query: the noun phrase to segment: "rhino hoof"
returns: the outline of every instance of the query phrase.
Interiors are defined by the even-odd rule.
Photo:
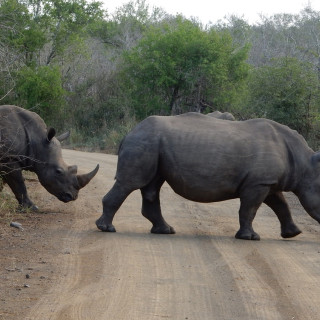
[[[297,230],[289,232],[282,232],[281,235],[282,238],[292,238],[300,234],[301,232],[302,234],[302,231],[298,229]]]
[[[18,212],[24,213],[32,211],[30,212],[39,212],[39,210],[38,206],[37,206],[33,204],[29,206],[21,205],[19,205],[17,211],[18,209]]]
[[[260,240],[260,235],[253,231],[251,232],[241,232],[240,230],[236,233],[235,238],[245,240]]]
[[[105,232],[116,232],[116,231],[115,227],[111,224],[106,224],[102,223],[98,220],[97,219],[96,224],[97,228],[102,231]]]
[[[152,227],[151,232],[151,233],[160,234],[174,234],[176,233],[173,227],[172,227],[168,225],[166,226],[156,227]]]
[[[34,212],[38,212],[39,210],[38,206],[34,205],[31,205],[33,206],[29,209]]]

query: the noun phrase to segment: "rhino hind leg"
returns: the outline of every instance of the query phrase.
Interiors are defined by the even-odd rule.
[[[96,225],[99,230],[106,232],[116,232],[116,230],[112,223],[115,214],[122,204],[127,197],[133,190],[128,190],[122,187],[120,183],[117,180],[114,185],[108,193],[104,196],[102,201],[103,205],[103,213],[100,218],[96,220]]]
[[[151,233],[162,234],[174,234],[175,232],[174,228],[169,225],[164,219],[161,212],[160,199],[159,195],[161,186],[165,182],[160,176],[156,176],[147,186],[141,188],[142,200],[142,215],[146,218],[151,222],[153,226],[151,229]]]
[[[277,192],[279,193],[272,194],[267,197],[264,202],[266,204],[275,212],[280,222],[281,226],[281,236],[284,238],[291,238],[296,236],[301,233],[301,230],[297,227],[293,221],[290,210],[286,201],[282,193],[283,192]]]

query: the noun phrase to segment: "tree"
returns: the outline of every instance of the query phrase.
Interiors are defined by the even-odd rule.
[[[10,94],[14,93],[15,80],[14,77],[14,72],[19,69],[24,62],[28,53],[28,48],[36,46],[36,42],[41,41],[41,39],[33,39],[30,35],[30,31],[28,27],[31,21],[30,15],[26,6],[18,0],[4,0],[0,2],[0,95],[1,103],[8,101]]]
[[[65,90],[63,90],[62,85],[60,70],[58,67],[41,66],[36,69],[29,67],[24,67],[17,72],[16,79],[16,89],[18,105],[23,105],[25,108],[30,109],[38,113],[45,119],[52,119],[56,117],[61,108],[64,104],[64,100]]]
[[[0,99],[3,95],[3,102],[17,104],[29,108],[37,107],[37,111],[47,120],[51,116],[56,115],[56,111],[63,108],[65,101],[65,91],[62,86],[67,87],[66,77],[70,71],[70,61],[75,60],[75,56],[85,53],[86,40],[91,26],[104,19],[104,13],[99,2],[88,2],[84,0],[2,0],[0,4],[1,31],[0,36],[0,71],[3,75],[0,80]]]
[[[101,2],[89,2],[85,0],[28,0],[32,3],[35,3],[38,8],[34,12],[34,17],[41,27],[46,30],[48,35],[47,42],[50,46],[50,48],[47,52],[45,63],[48,65],[57,55],[61,55],[70,44],[75,42],[82,43],[82,40],[86,38],[87,34],[87,28],[92,24],[102,20],[105,14],[101,7]],[[42,11],[41,15],[37,14]]]
[[[45,37],[44,33],[35,22],[32,18],[27,5],[23,1],[15,0],[3,0],[0,5],[0,14],[2,31],[0,37],[2,44],[14,49],[21,54],[27,64],[30,59],[30,54],[42,48],[45,43]]]
[[[295,58],[276,58],[271,61],[269,65],[252,70],[250,77],[249,86],[250,97],[249,98],[249,105],[252,111],[255,116],[266,117],[287,125],[308,137],[312,125],[315,120],[318,113],[319,96],[317,74],[315,73],[311,64],[301,62]]]
[[[126,89],[130,90],[133,104],[137,115],[141,118],[154,113],[179,113],[188,110],[200,110],[207,106],[214,108],[226,109],[232,103],[238,90],[247,74],[248,66],[245,61],[249,47],[239,48],[234,46],[228,32],[217,32],[213,30],[202,30],[197,23],[179,16],[171,21],[166,21],[162,24],[149,29],[136,47],[124,53],[124,63],[123,76],[125,80]]]

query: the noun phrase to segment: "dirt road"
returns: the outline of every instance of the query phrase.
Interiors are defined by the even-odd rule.
[[[112,185],[116,167],[116,156],[64,150],[64,157],[67,163],[75,163],[86,172],[100,162],[100,170],[92,182],[81,192],[77,201],[66,204],[61,203],[50,195],[40,186],[34,188],[38,204],[42,212],[36,215],[38,224],[27,227],[23,232],[12,230],[7,231],[7,237],[13,241],[13,233],[29,242],[23,248],[37,248],[26,261],[16,258],[15,262],[16,276],[15,299],[0,298],[0,319],[57,320],[154,320],[158,319],[189,320],[264,320],[320,319],[320,226],[306,214],[293,196],[288,194],[295,221],[304,232],[293,240],[282,240],[280,236],[280,226],[275,215],[266,206],[260,207],[254,226],[261,237],[261,242],[237,240],[233,237],[238,228],[238,200],[212,204],[201,204],[190,202],[174,194],[168,185],[164,185],[161,192],[163,215],[176,231],[176,235],[156,235],[148,233],[152,225],[140,214],[141,197],[138,191],[129,196],[116,215],[114,222],[117,232],[113,234],[99,232],[94,223],[101,213],[101,198]],[[35,243],[26,236],[33,233],[40,240]],[[9,281],[11,274],[8,268],[4,279]],[[22,280],[27,272],[31,273],[31,278]],[[19,289],[26,281],[30,286]],[[41,285],[41,272],[46,275]],[[14,256],[15,249],[10,248],[10,254]],[[9,298],[12,291],[6,290]],[[0,245],[6,241],[3,236]],[[1,247],[2,261],[4,252]],[[39,229],[44,231],[39,235]]]

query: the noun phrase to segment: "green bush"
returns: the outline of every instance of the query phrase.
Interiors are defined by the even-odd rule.
[[[47,121],[50,121],[55,118],[57,113],[61,110],[64,104],[66,93],[62,86],[62,82],[59,68],[56,66],[40,66],[36,68],[24,67],[18,71],[16,77],[16,92],[18,96],[17,104],[26,108],[27,109],[31,109],[36,112]]]
[[[294,58],[285,57],[271,60],[271,64],[252,70],[249,82],[249,106],[251,107],[252,113],[256,116],[269,118],[287,125],[301,133],[307,138],[311,133],[310,131],[317,120],[316,116],[319,110],[319,92],[317,75],[312,68],[312,64],[304,63]]]

